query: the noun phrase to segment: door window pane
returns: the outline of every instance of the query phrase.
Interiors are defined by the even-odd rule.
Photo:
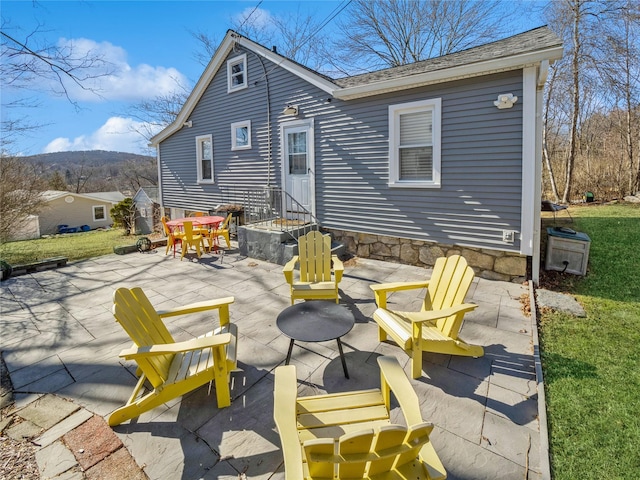
[[[306,132],[288,133],[288,146],[289,168],[289,174],[307,174],[308,169],[307,164],[307,141]]]

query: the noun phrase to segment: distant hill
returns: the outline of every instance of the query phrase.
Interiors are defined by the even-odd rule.
[[[157,165],[155,157],[123,152],[94,150],[90,151],[73,151],[49,153],[22,157],[26,161],[33,163],[39,176],[44,182],[46,189],[66,190],[78,193],[86,193],[100,191],[119,191],[128,196],[133,195],[140,186],[152,186],[157,185]]]
[[[40,154],[24,157],[26,159],[38,162],[39,161],[56,164],[70,164],[75,165],[83,163],[87,165],[102,165],[106,163],[115,163],[136,160],[144,162],[150,160],[155,161],[155,157],[123,152],[118,152],[99,150],[93,150],[91,151],[71,151]]]

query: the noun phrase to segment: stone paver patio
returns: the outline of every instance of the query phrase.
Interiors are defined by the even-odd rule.
[[[230,316],[239,329],[239,371],[232,375],[232,406],[216,409],[215,396],[204,387],[113,429],[150,479],[236,479],[241,474],[258,479],[284,479],[279,440],[273,421],[273,370],[285,360],[289,340],[281,334],[274,323],[279,312],[289,305],[289,292],[281,266],[239,256],[234,249],[222,256],[208,255],[182,262],[161,250],[143,254],[111,255],[69,264],[65,267],[12,278],[2,283],[0,296],[2,349],[19,405],[28,403],[34,396],[52,392],[104,418],[127,400],[135,383],[135,364],[120,360],[117,354],[131,343],[110,312],[114,288],[121,286],[142,286],[156,308],[167,308],[201,300],[234,295]],[[428,354],[423,357],[423,378],[411,381],[420,399],[424,419],[435,424],[432,440],[451,479],[547,479],[546,428],[540,429],[536,372],[534,324],[521,312],[520,295],[529,293],[528,286],[476,278],[468,299],[480,307],[468,315],[461,335],[468,341],[485,346],[485,357],[477,359]],[[292,354],[302,394],[371,388],[378,385],[377,355],[395,355],[409,373],[408,356],[393,343],[378,343],[376,324],[370,319],[375,307],[370,283],[410,280],[428,277],[430,271],[415,267],[362,259],[349,262],[340,286],[341,300],[356,316],[356,326],[343,339],[350,378],[345,380],[335,342],[296,346]],[[203,314],[168,319],[167,326],[178,341],[211,330],[211,319]],[[390,297],[390,303],[419,309],[421,298],[403,291]]]

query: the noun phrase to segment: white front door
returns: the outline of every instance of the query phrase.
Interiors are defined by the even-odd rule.
[[[283,170],[283,182],[284,190],[292,197],[293,201],[287,195],[284,207],[288,217],[305,210],[314,214],[314,174],[313,121],[302,121],[283,125],[281,137],[283,156],[282,166]]]

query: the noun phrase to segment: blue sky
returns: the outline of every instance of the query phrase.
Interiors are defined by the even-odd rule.
[[[48,93],[38,94],[39,108],[2,110],[3,122],[8,112],[13,118],[27,116],[34,122],[44,125],[35,132],[12,145],[12,152],[27,155],[59,151],[96,149],[147,154],[154,154],[138,134],[131,132],[136,121],[127,114],[129,106],[175,89],[175,79],[192,88],[205,68],[195,58],[195,52],[202,49],[191,32],[205,32],[217,41],[221,41],[234,19],[260,4],[258,14],[277,15],[300,8],[301,13],[311,13],[320,20],[327,18],[342,2],[330,0],[318,1],[176,1],[55,1],[39,0],[1,1],[2,29],[18,39],[23,39],[38,27],[50,44],[72,43],[74,47],[99,52],[112,63],[112,72],[96,85],[103,93],[102,98],[73,88],[69,91],[79,108],[74,107],[65,97]],[[528,18],[515,33],[542,25],[539,20]],[[13,93],[5,89],[3,105]]]

